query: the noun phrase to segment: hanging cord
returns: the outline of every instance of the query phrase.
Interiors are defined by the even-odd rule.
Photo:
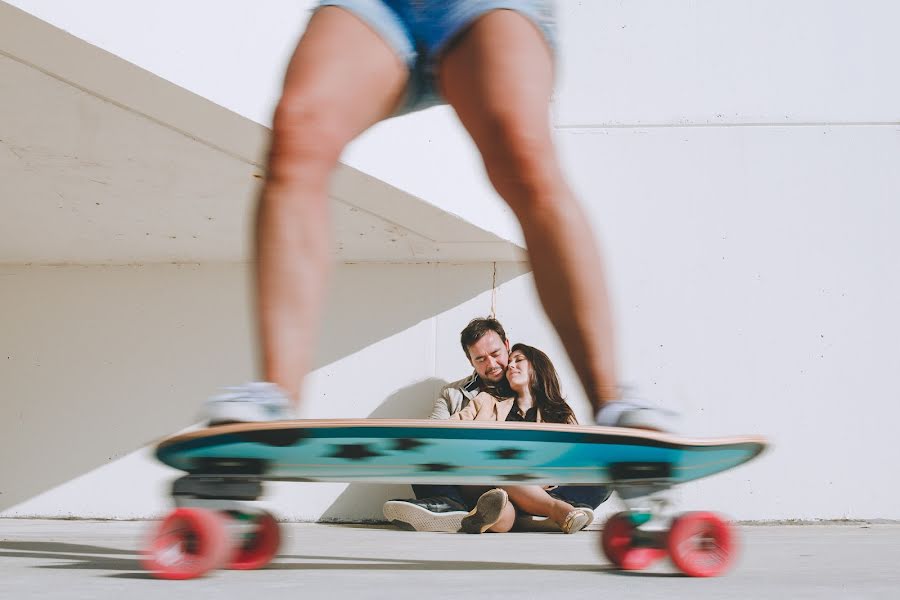
[[[496,285],[497,271],[497,263],[493,262],[492,286],[491,297],[491,304],[490,317],[496,319],[496,297],[497,289]]]

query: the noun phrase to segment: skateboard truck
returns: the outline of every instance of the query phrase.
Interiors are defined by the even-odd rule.
[[[636,527],[648,531],[667,529],[673,519],[669,490],[674,485],[671,463],[655,462],[623,462],[610,464],[609,469],[614,488],[628,510],[630,518]]]
[[[225,458],[216,457],[195,459],[193,472],[174,481],[171,492],[175,505],[181,507],[192,506],[223,510],[253,510],[241,502],[258,500],[263,494],[262,476],[267,466],[266,461],[258,459],[240,458]]]
[[[208,499],[246,501],[258,500],[263,494],[263,487],[260,480],[248,478],[233,478],[211,475],[195,475],[191,474],[179,478],[174,481],[172,487],[172,497],[176,504],[180,505],[193,499]]]

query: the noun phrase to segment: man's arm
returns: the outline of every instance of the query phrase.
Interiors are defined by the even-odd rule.
[[[453,414],[453,400],[451,396],[451,391],[456,391],[457,395],[462,393],[450,386],[445,386],[441,391],[440,396],[435,400],[432,413],[429,418],[432,419],[439,419],[444,420],[450,418],[451,414]]]
[[[473,374],[465,378],[448,384],[442,388],[439,396],[435,401],[430,419],[448,419],[454,414],[459,412],[469,404],[469,395],[464,390],[472,390],[474,387],[475,375]],[[479,391],[475,388],[474,392]]]

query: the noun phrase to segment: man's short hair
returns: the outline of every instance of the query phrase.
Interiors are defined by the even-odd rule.
[[[468,348],[478,342],[480,338],[490,331],[496,332],[504,344],[507,340],[505,330],[498,320],[491,318],[474,318],[462,331],[460,337],[462,348],[466,356],[471,359],[469,355]]]

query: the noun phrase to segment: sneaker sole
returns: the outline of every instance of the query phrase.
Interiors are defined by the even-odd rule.
[[[444,532],[453,533],[460,531],[462,519],[470,513],[463,511],[454,511],[443,513],[435,513],[416,505],[404,502],[395,502],[389,501],[384,504],[383,513],[386,519],[395,526],[406,531]]]
[[[483,533],[492,526],[500,519],[504,507],[506,506],[508,499],[506,492],[499,489],[495,489],[485,493],[479,499],[474,510],[469,513],[466,517],[462,519],[461,526],[462,531],[469,534],[479,534]]]

